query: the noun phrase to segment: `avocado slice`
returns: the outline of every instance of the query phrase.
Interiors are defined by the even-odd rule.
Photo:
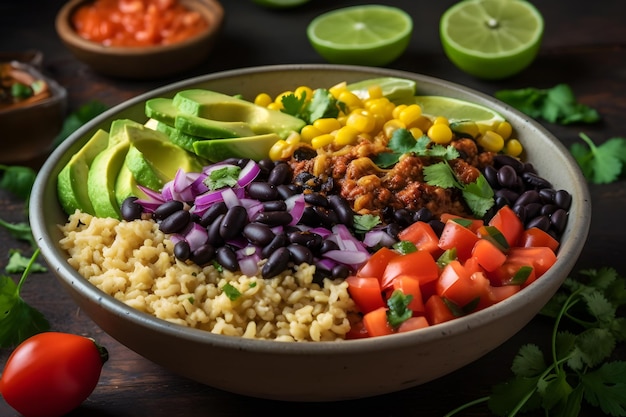
[[[130,142],[126,141],[122,141],[106,148],[95,157],[89,169],[87,181],[88,196],[93,206],[95,215],[99,217],[105,217],[120,218],[120,210],[115,193],[115,186],[118,174],[124,163],[125,158],[130,146]]]
[[[237,138],[255,135],[255,131],[251,130],[248,124],[244,122],[231,121],[220,121],[207,119],[197,116],[179,113],[175,119],[175,128],[187,134],[201,137],[207,139]]]
[[[125,199],[131,196],[134,196],[142,199],[147,197],[139,187],[130,169],[124,164],[123,164],[116,179],[115,186],[115,196],[117,203],[117,205],[121,207]]]
[[[192,153],[195,153],[193,146],[193,142],[200,140],[205,140],[206,139],[196,136],[190,135],[179,130],[167,124],[156,119],[150,119],[145,125],[150,128],[164,133],[168,136],[170,141],[174,144]]]
[[[255,135],[270,133],[275,133],[284,140],[293,131],[299,132],[307,123],[303,120],[280,111],[270,109],[236,97],[204,89],[189,89],[178,92],[173,99],[173,105],[182,113],[197,116],[204,119],[226,122],[243,122],[248,125]]]
[[[94,158],[108,146],[109,138],[109,134],[105,131],[101,129],[95,133],[85,145],[75,154],[71,158],[58,175],[57,182],[57,193],[59,201],[64,211],[68,214],[74,213],[77,209],[90,214],[95,214],[93,206],[88,195],[86,179],[88,175],[89,168]]]
[[[147,100],[145,104],[145,113],[147,117],[151,118],[173,127],[175,123],[175,119],[178,109],[174,105],[172,99],[158,97]]]
[[[239,138],[201,140],[193,143],[193,147],[196,154],[207,159],[212,162],[218,162],[231,157],[245,158],[249,158],[257,161],[267,157],[270,149],[275,143],[281,139],[277,134],[273,133]]]
[[[144,186],[153,190],[160,190],[164,183],[162,178],[155,170],[152,164],[136,146],[131,145],[129,148],[124,161],[124,165],[132,174],[137,184]]]

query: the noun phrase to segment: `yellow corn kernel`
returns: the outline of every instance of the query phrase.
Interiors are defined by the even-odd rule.
[[[268,154],[269,158],[275,161],[278,160],[282,159],[284,154],[287,149],[291,148],[291,145],[286,141],[281,139],[274,143],[270,149]]]
[[[364,103],[366,109],[370,112],[381,116],[388,120],[393,118],[392,114],[395,107],[395,105],[386,98],[381,98],[368,100]]]
[[[335,137],[334,135],[327,133],[329,134],[324,134],[317,136],[311,140],[311,145],[314,149],[318,149],[325,146],[330,144],[334,142]]]
[[[500,135],[494,131],[486,131],[485,133],[478,137],[477,142],[484,150],[494,152],[499,152],[503,149],[504,145],[504,140],[501,135]]]
[[[310,143],[312,139],[323,134],[323,132],[322,132],[313,125],[307,125],[302,128],[300,132],[301,138],[304,141]]]
[[[368,88],[368,94],[371,99],[379,98],[383,97],[383,94],[382,89],[380,85],[373,85],[369,87]]]
[[[510,140],[506,141],[504,152],[507,154],[515,157],[520,156],[523,150],[523,147],[521,143],[518,139],[508,139]]]
[[[433,125],[433,121],[428,117],[425,116],[421,116],[420,118],[413,123],[410,127],[415,127],[420,129],[424,132],[427,132],[429,128]]]
[[[439,123],[435,123],[428,129],[427,134],[430,139],[434,142],[438,144],[447,144],[451,141],[453,136],[452,131],[447,124]]]
[[[347,89],[347,84],[344,80],[344,82],[339,83],[329,88],[329,91],[331,94],[335,99],[339,99],[339,96],[342,91],[346,91]]]
[[[400,119],[399,114],[400,116],[401,111],[402,111],[407,107],[409,107],[405,104],[400,104],[395,107],[392,113],[392,117],[395,119]]]
[[[422,110],[420,106],[416,104],[411,104],[405,108],[400,111],[398,118],[400,120],[408,126],[410,126],[418,120],[422,115]]]
[[[334,143],[339,146],[351,145],[356,143],[358,138],[359,132],[354,128],[350,126],[344,126],[337,130],[335,137]]]
[[[366,133],[370,133],[375,128],[376,124],[374,117],[364,110],[352,112],[349,116],[346,121],[346,126],[350,126],[354,128],[360,132]]]
[[[267,107],[273,101],[270,95],[266,93],[259,93],[255,98],[254,102],[255,104],[263,107]]]
[[[341,126],[340,122],[335,118],[321,118],[313,121],[313,126],[318,129],[322,133],[330,133],[334,131],[339,129]]]
[[[294,146],[299,144],[301,140],[301,135],[297,132],[293,131],[295,132],[291,132],[289,135],[285,140],[288,144]]]
[[[399,129],[405,129],[406,125],[401,121],[397,119],[392,119],[385,122],[382,129],[384,133],[387,138],[391,138],[392,137],[394,132]]]
[[[409,129],[409,131],[414,138],[417,139],[418,139],[425,135],[424,134],[423,130],[417,127],[413,127]]]
[[[272,102],[267,105],[268,110],[269,109],[274,110],[282,110],[283,108],[282,101],[281,103],[273,102]]]
[[[438,116],[433,120],[433,124],[442,124],[449,125],[449,122],[447,118],[443,116]]]
[[[339,93],[337,100],[338,100],[346,104],[347,107],[351,110],[362,107],[363,105],[361,99],[352,92],[346,89]]]
[[[294,95],[299,98],[305,97],[305,101],[310,101],[312,97],[313,93],[313,91],[310,87],[304,86],[298,86],[294,91]]]
[[[498,133],[505,140],[509,139],[512,133],[512,127],[510,123],[506,121],[502,121],[504,122],[499,123],[496,129],[496,133]]]

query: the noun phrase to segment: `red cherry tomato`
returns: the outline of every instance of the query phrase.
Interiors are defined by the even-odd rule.
[[[93,391],[99,380],[102,366],[109,357],[106,349],[97,345],[92,339],[77,335],[55,332],[44,332],[31,337],[17,346],[8,359],[0,380],[0,392],[7,403],[25,417],[60,417],[78,407]]]

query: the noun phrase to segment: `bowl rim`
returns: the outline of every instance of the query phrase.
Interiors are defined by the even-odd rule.
[[[523,308],[529,294],[552,292],[551,281],[562,275],[562,280],[571,271],[584,245],[591,222],[591,199],[587,184],[573,157],[564,145],[545,128],[522,113],[486,94],[456,83],[425,75],[399,70],[385,68],[330,64],[280,64],[229,70],[198,76],[169,84],[134,97],[104,112],[77,130],[57,148],[44,163],[36,179],[30,201],[30,220],[34,237],[51,268],[65,284],[73,286],[91,301],[99,304],[111,313],[122,317],[136,325],[152,328],[187,341],[226,348],[261,353],[300,355],[325,354],[350,354],[401,348],[431,340],[458,335],[470,329],[488,326],[499,317],[509,315]],[[46,224],[42,221],[46,210],[45,190],[59,158],[86,135],[95,126],[119,112],[143,102],[149,98],[170,93],[198,83],[230,77],[251,75],[259,72],[302,71],[352,71],[370,76],[388,76],[407,77],[420,82],[426,82],[449,89],[461,95],[470,95],[479,100],[487,101],[530,124],[532,128],[546,137],[552,146],[559,149],[567,163],[563,168],[580,187],[575,197],[580,210],[576,218],[578,239],[567,238],[560,249],[556,264],[541,279],[502,302],[463,317],[416,331],[382,337],[329,342],[289,343],[214,334],[208,331],[178,325],[139,311],[106,294],[90,283],[67,263],[57,244],[46,231]]]
[[[96,0],[70,0],[64,4],[57,14],[55,20],[55,26],[57,33],[62,40],[72,46],[93,53],[117,56],[137,56],[142,55],[146,56],[166,53],[191,47],[205,42],[220,32],[224,19],[224,8],[218,0],[178,0],[183,4],[192,9],[200,12],[204,18],[211,15],[212,19],[206,30],[182,41],[166,45],[155,45],[134,47],[106,46],[99,43],[90,41],[77,34],[70,22],[70,18],[76,9],[85,3],[89,3]]]

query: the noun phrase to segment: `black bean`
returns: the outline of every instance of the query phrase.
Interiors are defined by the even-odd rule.
[[[268,176],[268,183],[275,185],[285,184],[290,181],[292,172],[290,167],[287,163],[283,162],[278,162],[275,166],[270,172]]]
[[[316,206],[323,207],[328,207],[329,205],[328,199],[323,195],[319,193],[315,192],[311,192],[313,193],[308,193],[304,194],[304,199],[306,203]]]
[[[290,254],[289,250],[285,247],[280,247],[275,251],[268,257],[266,262],[261,269],[261,273],[263,278],[270,278],[277,275],[286,270],[290,261]]]
[[[521,174],[525,169],[524,163],[518,159],[509,155],[501,154],[497,154],[499,155],[494,156],[494,165],[497,167],[509,166],[513,168],[517,174]]]
[[[351,271],[349,267],[345,265],[341,264],[336,264],[332,269],[331,274],[333,278],[337,278],[344,279],[346,278],[350,275]]]
[[[400,226],[404,228],[411,224],[413,221],[413,213],[412,213],[408,210],[404,208],[403,208],[396,210],[394,214],[394,219]]]
[[[281,226],[289,224],[293,219],[292,215],[285,211],[271,211],[267,212],[260,212],[254,217],[254,221],[272,226]]]
[[[258,165],[264,175],[267,176],[269,173],[274,167],[275,166],[274,161],[268,158],[265,158],[258,161]]]
[[[297,194],[298,191],[296,186],[291,184],[283,184],[276,186],[276,188],[278,195],[281,199],[286,200],[290,197],[296,194]]]
[[[291,244],[286,247],[290,254],[291,260],[296,264],[300,264],[305,263],[310,265],[313,264],[314,258],[313,252],[307,247],[302,245],[296,244]]]
[[[427,222],[433,219],[433,214],[428,208],[424,207],[422,207],[415,212],[413,216],[413,221],[416,222],[418,221]]]
[[[528,219],[533,218],[539,215],[540,215],[542,208],[543,207],[541,203],[530,203],[525,206],[526,210],[526,215]]]
[[[293,152],[293,156],[296,161],[301,161],[313,159],[317,155],[317,151],[314,149],[310,148],[306,146],[300,146]]]
[[[385,228],[386,233],[395,239],[397,239],[400,232],[403,228],[397,223],[395,222],[391,222],[390,224],[389,222]]]
[[[525,172],[521,175],[524,182],[532,187],[539,189],[544,188],[551,188],[552,186],[550,182],[534,173],[530,172]]]
[[[331,250],[339,250],[339,247],[336,242],[335,242],[331,240],[325,239],[320,246],[319,251],[320,254],[323,254]]]
[[[132,196],[125,199],[122,204],[120,209],[122,218],[127,221],[131,221],[135,220],[140,219],[143,211],[143,207],[138,203],[136,202],[139,198]]]
[[[520,195],[516,192],[507,188],[502,188],[504,189],[500,189],[495,192],[495,196],[498,197],[503,198],[507,203],[507,205],[511,206],[515,204],[517,201]]]
[[[157,220],[162,220],[169,216],[175,212],[179,211],[184,209],[184,206],[183,202],[175,200],[171,200],[162,204],[154,210],[153,214],[153,218]]]
[[[307,226],[311,227],[315,227],[321,225],[321,219],[314,205],[305,207],[302,215],[300,219],[300,223]]]
[[[227,213],[225,214],[220,226],[219,232],[221,237],[226,240],[231,239],[238,236],[248,222],[248,213],[244,206],[236,206],[229,208]]]
[[[188,226],[191,217],[189,211],[181,209],[172,213],[161,221],[159,225],[159,229],[164,233],[168,234],[180,232]]]
[[[266,201],[262,203],[264,212],[265,211],[286,211],[287,209],[287,205],[285,201],[283,200],[273,200],[271,201]]]
[[[559,208],[554,211],[550,217],[550,221],[555,229],[559,234],[563,232],[567,223],[568,217],[568,213],[563,208]]]
[[[540,194],[535,190],[529,190],[525,191],[520,195],[516,201],[516,204],[521,205],[527,205],[531,203],[537,203],[541,202]]]
[[[497,174],[498,170],[494,167],[490,165],[489,165],[485,167],[483,174],[490,186],[493,188],[499,187],[499,183],[497,178]]]
[[[565,190],[558,190],[555,194],[554,203],[564,210],[568,210],[571,206],[572,198],[571,194]]]
[[[259,246],[264,246],[270,243],[274,239],[275,235],[271,228],[265,224],[254,222],[256,223],[248,223],[243,229],[242,234],[248,241],[254,245]]]
[[[215,249],[210,243],[206,243],[194,250],[190,257],[191,260],[198,265],[202,266],[207,264],[212,261],[215,257],[216,253]]]
[[[177,242],[174,247],[174,254],[176,258],[182,261],[185,261],[190,258],[191,252],[190,246],[189,245],[187,241],[182,240],[178,242]]]
[[[325,227],[330,228],[339,223],[340,221],[338,214],[332,209],[327,209],[318,206],[314,206],[313,211],[315,212],[320,224]]]
[[[233,249],[228,246],[221,246],[216,250],[215,257],[216,261],[223,267],[228,270],[232,272],[239,270],[239,263],[236,254]]]
[[[208,242],[216,246],[221,246],[224,242],[224,240],[220,234],[220,230],[222,222],[226,214],[220,214],[211,225],[207,228],[208,234]]]
[[[289,240],[285,234],[278,234],[261,250],[261,254],[265,260],[267,258],[278,249],[286,246],[289,244]]]
[[[330,205],[336,214],[340,222],[348,227],[352,227],[354,224],[354,214],[352,209],[350,205],[346,199],[336,194],[333,194],[328,197]]]
[[[287,236],[290,242],[294,244],[302,245],[307,247],[314,251],[318,251],[321,247],[323,240],[322,236],[316,233],[307,231],[295,231],[288,234]]]
[[[431,226],[437,235],[437,236],[441,236],[442,233],[445,225],[443,222],[438,219],[434,219],[428,222]]]
[[[542,202],[547,204],[554,203],[555,196],[556,192],[554,189],[550,188],[543,188],[538,191],[538,193]]]
[[[528,217],[526,206],[518,204],[515,205],[511,207],[513,211],[522,222],[525,223],[527,218],[531,217],[529,215]]]
[[[529,228],[536,227],[544,231],[548,231],[550,227],[550,219],[546,216],[537,216],[531,220],[527,223],[526,228]]]
[[[557,208],[558,207],[552,204],[546,204],[542,206],[539,213],[540,213],[540,215],[548,216],[549,217]]]
[[[247,187],[247,191],[250,197],[262,201],[266,201],[275,200],[279,197],[278,192],[275,185],[265,182],[251,182]]]
[[[199,223],[201,225],[204,227],[207,227],[213,223],[217,218],[221,214],[225,214],[228,210],[227,206],[226,206],[225,202],[222,201],[215,203],[209,207],[201,217]]]
[[[527,162],[525,163],[524,164],[524,168],[523,172],[534,173],[532,174],[537,174],[537,172],[535,168],[532,163],[528,162]]]
[[[518,177],[516,172],[514,168],[508,165],[506,165],[498,169],[497,176],[498,181],[501,186],[506,187],[513,187],[517,185]]]

